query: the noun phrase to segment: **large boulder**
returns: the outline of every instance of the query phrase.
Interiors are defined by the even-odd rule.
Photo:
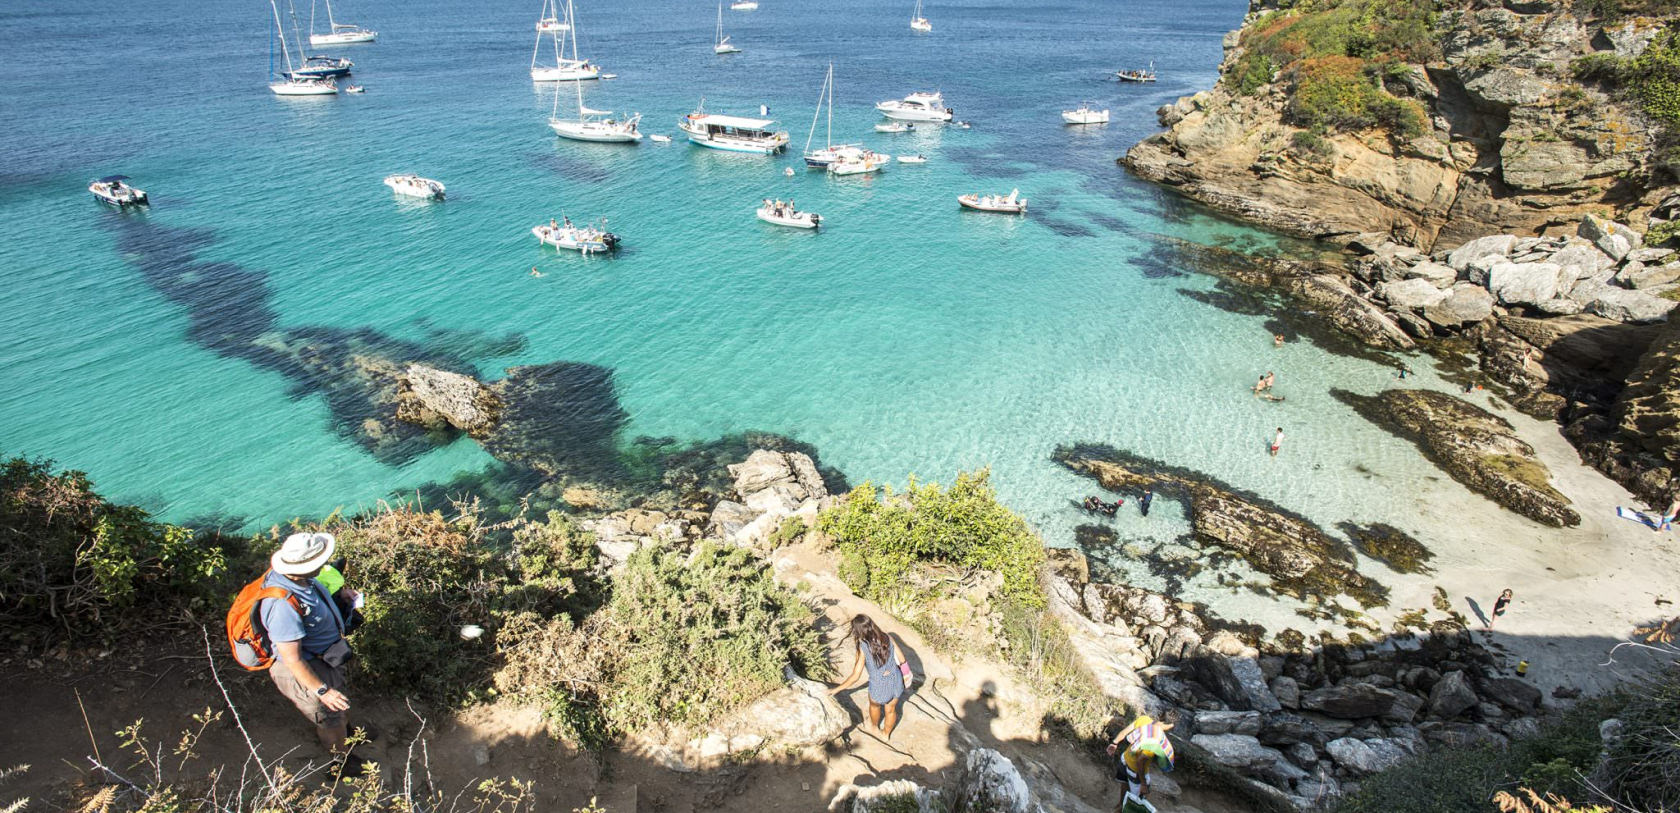
[[[1195,726],[1198,733],[1211,735],[1228,734],[1259,735],[1263,716],[1257,711],[1207,711],[1195,713]]]
[[[1353,683],[1345,685],[1325,687],[1305,693],[1301,700],[1301,708],[1319,712],[1331,717],[1347,719],[1378,718],[1397,723],[1410,723],[1423,703],[1421,699],[1407,692],[1381,688],[1365,683]]]
[[[1448,254],[1446,263],[1458,272],[1465,272],[1473,262],[1495,256],[1502,258],[1509,256],[1517,240],[1516,236],[1503,234],[1479,238],[1465,243]]]
[[[1536,458],[1533,448],[1517,437],[1509,422],[1479,407],[1445,393],[1425,390],[1387,390],[1371,398],[1338,390],[1333,393],[1348,402],[1368,418],[1417,444],[1428,457],[1459,482],[1505,507],[1544,524],[1562,528],[1580,524],[1580,517],[1570,506],[1570,500],[1551,486],[1549,469]]]
[[[1481,686],[1481,693],[1507,707],[1521,713],[1530,714],[1538,710],[1543,698],[1541,690],[1529,683],[1518,678],[1509,677],[1483,679]]]
[[[1680,302],[1659,297],[1640,290],[1631,290],[1610,286],[1596,289],[1591,301],[1585,308],[1590,312],[1620,322],[1636,324],[1654,323],[1666,320],[1671,312]]]
[[[1495,299],[1491,293],[1481,286],[1469,283],[1462,283],[1452,287],[1447,298],[1423,309],[1423,316],[1430,322],[1445,328],[1456,328],[1464,325],[1482,322],[1492,315]]]
[[[396,416],[402,420],[435,429],[447,425],[475,437],[483,437],[494,424],[501,407],[500,399],[472,376],[440,369],[419,363],[409,363],[399,378]]]
[[[1396,322],[1371,303],[1352,290],[1343,278],[1329,274],[1313,274],[1292,278],[1287,281],[1286,287],[1293,294],[1322,313],[1337,327],[1373,347],[1400,350],[1409,350],[1415,348],[1415,343]]]
[[[1602,218],[1592,214],[1586,214],[1582,219],[1577,229],[1578,236],[1589,241],[1615,261],[1619,262],[1635,249],[1643,247],[1643,236],[1625,225]]]
[[[1548,261],[1559,266],[1563,273],[1563,278],[1576,280],[1585,279],[1613,268],[1615,262],[1596,247],[1584,241],[1576,241],[1570,243],[1552,255]]]
[[[1449,295],[1428,279],[1420,278],[1412,278],[1393,282],[1386,282],[1378,284],[1378,292],[1392,307],[1416,309],[1426,308],[1447,299]]]
[[[1470,681],[1462,670],[1452,670],[1442,675],[1431,690],[1428,705],[1429,714],[1442,719],[1450,719],[1475,706],[1480,701]]]
[[[1255,736],[1236,734],[1197,734],[1190,739],[1193,744],[1205,750],[1214,761],[1244,773],[1260,773],[1286,761],[1281,751],[1262,745]]]
[[[1356,775],[1371,775],[1393,767],[1406,759],[1409,755],[1404,749],[1392,742],[1381,739],[1361,740],[1350,737],[1345,737],[1328,742],[1326,750],[1337,764]]]
[[[1428,261],[1422,261],[1406,269],[1402,273],[1403,279],[1424,279],[1439,289],[1449,289],[1458,279],[1458,271],[1449,265]]]
[[[1493,265],[1488,271],[1487,288],[1503,303],[1509,305],[1532,305],[1555,298],[1559,295],[1562,284],[1560,267],[1552,263],[1507,263]]]

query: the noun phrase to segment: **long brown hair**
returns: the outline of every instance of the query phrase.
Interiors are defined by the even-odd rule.
[[[871,618],[863,614],[858,614],[852,619],[850,627],[851,636],[861,644],[868,647],[877,666],[886,665],[890,656],[891,642],[887,634],[879,628]]]

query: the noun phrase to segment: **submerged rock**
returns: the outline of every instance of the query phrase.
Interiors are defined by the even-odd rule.
[[[502,405],[499,399],[487,387],[471,376],[439,369],[424,364],[410,363],[399,377],[400,388],[397,397],[397,418],[434,429],[446,425],[475,437],[482,437],[494,424]]]
[[[1550,471],[1536,458],[1531,447],[1515,435],[1509,422],[1479,407],[1444,393],[1424,390],[1388,390],[1370,398],[1335,389],[1332,394],[1349,403],[1369,419],[1416,443],[1426,455],[1457,481],[1508,509],[1545,524],[1563,528],[1580,524],[1580,517],[1570,506],[1570,500],[1550,485]]]

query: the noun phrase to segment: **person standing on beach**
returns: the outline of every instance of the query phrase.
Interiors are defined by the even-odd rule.
[[[1510,589],[1505,589],[1496,600],[1491,615],[1486,624],[1486,629],[1491,630],[1496,620],[1505,613],[1513,597],[1513,591]]]
[[[1275,435],[1270,447],[1270,453],[1273,457],[1277,456],[1284,438],[1284,433],[1281,427],[1278,427]]]
[[[845,680],[830,690],[830,695],[837,695],[852,688],[862,679],[866,679],[868,686],[868,716],[871,723],[889,740],[899,720],[899,705],[911,676],[911,670],[900,649],[887,633],[879,628],[868,615],[858,614],[851,620],[850,635],[857,643],[857,657],[852,670]]]
[[[1146,486],[1139,500],[1139,504],[1142,516],[1147,517],[1149,513],[1153,497],[1152,487]]]
[[[1670,530],[1673,522],[1680,513],[1680,492],[1676,492],[1668,508],[1661,517],[1657,525],[1653,530],[1659,533],[1665,530]]]

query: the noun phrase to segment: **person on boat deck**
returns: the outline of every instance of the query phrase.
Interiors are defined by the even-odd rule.
[[[572,224],[568,217],[563,216],[563,222],[565,228],[572,228]]]
[[[558,226],[557,222],[552,218],[551,219],[549,228],[552,230],[557,228]]]

